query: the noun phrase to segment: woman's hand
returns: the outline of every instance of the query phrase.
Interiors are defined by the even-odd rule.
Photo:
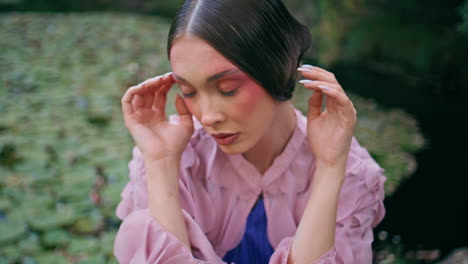
[[[155,77],[147,80],[139,85],[129,88],[122,98],[122,108],[126,127],[130,132],[133,139],[145,158],[145,159],[156,160],[179,158],[186,146],[194,130],[192,117],[182,98],[178,94],[175,102],[177,111],[180,116],[180,122],[176,124],[168,121],[165,112],[165,108],[168,92],[175,82],[172,73],[167,73],[164,75]]]
[[[307,132],[309,144],[318,162],[325,166],[334,167],[338,166],[342,167],[346,165],[347,160],[350,149],[354,128],[357,121],[357,112],[341,86],[335,78],[334,74],[318,67],[313,67],[309,65],[304,65],[299,69],[306,80],[299,81],[307,88],[315,90],[308,103],[308,116]],[[322,100],[323,94],[327,95],[327,101],[326,110],[321,113]]]

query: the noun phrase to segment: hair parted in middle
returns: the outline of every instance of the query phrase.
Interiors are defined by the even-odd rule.
[[[259,83],[275,99],[281,101],[291,99],[297,76],[297,69],[304,53],[310,45],[311,39],[308,29],[294,18],[289,12],[281,0],[186,0],[174,19],[169,32],[167,51],[170,57],[170,51],[176,39],[186,34],[197,37],[205,41],[226,58]]]

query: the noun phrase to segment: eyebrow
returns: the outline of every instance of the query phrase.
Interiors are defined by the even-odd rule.
[[[215,81],[227,75],[238,73],[240,71],[237,69],[228,69],[230,70],[223,71],[219,73],[217,73],[207,78],[206,81],[207,83]],[[187,80],[175,74],[173,74],[175,79],[182,82],[190,84]]]

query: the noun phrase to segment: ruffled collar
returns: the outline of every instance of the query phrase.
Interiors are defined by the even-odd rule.
[[[263,191],[267,190],[290,166],[297,156],[306,140],[306,119],[299,110],[295,108],[296,118],[296,126],[292,135],[282,153],[275,158],[272,164],[262,176],[253,165],[241,154],[229,155],[220,150],[216,143],[211,139],[216,146],[214,162],[226,162],[226,165],[221,167],[219,171],[207,174],[207,177],[218,185],[237,189],[240,194],[244,193],[249,195],[257,195]],[[233,179],[231,176],[227,177],[224,173],[229,165],[234,170],[240,179]]]

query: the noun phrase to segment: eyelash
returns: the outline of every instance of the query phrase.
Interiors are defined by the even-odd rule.
[[[227,92],[220,91],[218,90],[219,93],[224,96],[229,97],[227,96],[232,96],[236,93],[237,89]],[[186,98],[189,98],[194,96],[196,92],[191,92],[193,93],[184,94],[182,95]]]
[[[195,92],[187,94],[182,94],[184,98],[189,98],[194,96]]]
[[[224,96],[231,96],[235,94],[237,90],[237,89],[233,90],[232,90],[228,92],[218,91]]]

